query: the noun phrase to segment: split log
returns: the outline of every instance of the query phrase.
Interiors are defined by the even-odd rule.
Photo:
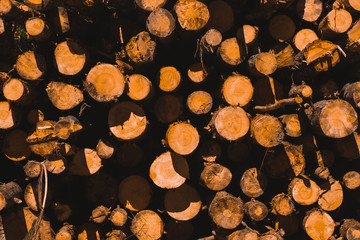
[[[26,30],[30,37],[30,39],[37,41],[44,41],[46,40],[50,37],[51,33],[50,29],[46,23],[42,18],[36,17],[34,17],[29,19],[25,22],[25,26]]]
[[[298,0],[296,7],[298,15],[305,21],[310,22],[316,22],[321,15],[323,10],[323,4],[321,0],[300,0],[299,2]]]
[[[201,83],[205,81],[207,76],[207,71],[205,67],[200,63],[198,62],[196,62],[191,65],[190,66],[187,72],[187,75],[190,80],[194,83]]]
[[[360,229],[360,223],[357,221],[353,219],[344,219],[342,224],[341,225],[339,230],[340,236],[344,238],[344,239],[353,240],[354,240],[359,237],[354,234],[352,234],[356,232],[359,233]],[[356,236],[353,236],[354,235]]]
[[[93,174],[97,172],[102,167],[101,163],[101,159],[97,154],[95,150],[88,148],[84,148],[79,151],[73,156],[72,160],[69,164],[68,169],[69,170],[71,174],[75,175],[84,176],[88,176]]]
[[[121,181],[119,187],[118,196],[121,203],[128,209],[132,211],[140,211],[147,208],[149,204],[151,199],[152,191],[150,185],[143,177],[134,175],[128,177]]]
[[[209,207],[209,214],[213,222],[218,226],[225,229],[233,229],[240,225],[242,221],[244,214],[244,209],[242,200],[239,198],[237,198],[230,194],[224,191],[221,191],[216,194],[211,203]]]
[[[323,192],[322,192],[318,200],[318,204],[320,208],[326,211],[333,211],[339,208],[341,205],[343,201],[343,190],[341,185],[339,181],[336,181],[332,179],[331,178],[329,183],[331,187],[327,186],[326,185],[327,189]]]
[[[155,51],[156,43],[152,41],[150,36],[148,32],[144,31],[139,33],[136,36],[132,37],[125,47],[126,52],[129,58],[130,58],[132,62],[141,64],[142,63],[148,63],[153,61]]]
[[[161,122],[161,123],[168,124],[178,120],[183,113],[183,105],[182,100],[179,96],[175,95],[167,94],[166,95],[160,96],[157,100],[155,104],[154,110],[157,120]]]
[[[175,20],[172,14],[167,10],[163,8],[158,8],[155,10],[148,16],[146,24],[147,30],[153,35],[160,38],[160,39],[164,39],[168,37],[174,32],[175,28]]]
[[[348,10],[355,13],[355,12],[360,11],[360,3],[358,1],[354,0],[337,0],[333,3],[333,7],[335,8],[339,8],[344,7]]]
[[[66,168],[67,162],[65,158],[59,155],[52,155],[48,157],[47,157],[44,163],[47,170],[49,172],[53,174],[59,174],[63,172]]]
[[[242,176],[240,182],[240,186],[242,191],[245,195],[249,197],[254,198],[261,196],[264,192],[267,186],[267,180],[265,175],[260,171],[255,168],[250,168],[245,171]]]
[[[321,191],[320,187],[313,181],[310,179],[302,177],[302,178],[297,177],[293,179],[289,185],[288,191],[291,195],[295,202],[296,202],[301,205],[310,205],[318,201]]]
[[[19,118],[17,112],[14,108],[9,102],[5,101],[1,101],[0,104],[0,129],[9,129],[17,125]]]
[[[6,15],[12,10],[12,5],[10,0],[4,0],[0,1],[0,14],[1,16]]]
[[[155,159],[151,165],[149,174],[151,179],[153,180],[154,184],[161,188],[169,189],[176,188],[180,187],[186,180],[189,176],[189,167],[187,163],[185,158],[175,153],[171,152],[165,152]]]
[[[208,92],[202,91],[195,91],[190,94],[187,99],[187,105],[190,111],[195,114],[198,115],[203,114],[207,114],[211,109],[213,105],[213,100],[211,96]]]
[[[282,122],[284,126],[285,134],[290,137],[300,137],[302,134],[301,123],[300,123],[298,114],[287,114],[279,117],[279,118]]]
[[[78,132],[79,131],[83,128],[81,124],[78,119],[72,116],[67,116],[65,117],[60,117],[59,121],[53,126],[55,136],[59,138],[59,139],[66,140],[74,133]]]
[[[134,142],[124,142],[120,147],[117,152],[117,161],[121,166],[128,167],[135,167],[139,165],[142,162],[144,155],[143,151],[139,145]]]
[[[294,36],[296,28],[294,23],[292,19],[289,16],[285,15],[278,15],[274,17],[270,20],[270,22],[268,28],[270,35],[276,40],[282,42],[286,41],[290,39]]]
[[[127,238],[125,233],[120,230],[113,230],[107,234],[105,235],[107,236],[106,240],[126,240]]]
[[[208,4],[208,8],[210,15],[210,17],[206,26],[208,28],[213,28],[218,30],[222,33],[228,32],[233,26],[234,24],[234,13],[232,8],[230,4],[222,0],[214,0],[216,1],[212,1]]]
[[[112,223],[113,225],[118,227],[119,226],[123,226],[126,222],[128,217],[127,213],[125,209],[119,207],[119,204],[111,213],[109,219]]]
[[[309,29],[302,29],[296,33],[293,39],[293,43],[296,48],[300,51],[301,51],[306,48],[307,45],[319,39],[317,35],[313,30]]]
[[[258,240],[258,232],[255,231],[249,228],[246,228],[242,230],[238,230],[234,232],[227,237],[227,240],[239,240],[243,239],[250,240]]]
[[[37,161],[29,160],[24,166],[24,171],[26,176],[31,178],[35,178],[39,176],[42,170],[41,163]]]
[[[30,156],[31,152],[28,144],[26,141],[27,135],[24,131],[17,129],[12,131],[5,135],[3,142],[2,150],[6,157],[13,161],[19,161],[24,160]]]
[[[56,235],[55,240],[73,240],[75,239],[75,235],[74,226],[72,225],[66,224],[62,227],[61,227]]]
[[[172,240],[191,240],[193,236],[194,228],[192,223],[190,222],[192,221],[182,221],[171,220],[171,221],[166,223],[165,228],[166,226],[166,235],[167,239]]]
[[[177,220],[184,221],[190,220],[196,216],[199,212],[202,204],[197,190],[190,185],[186,184],[182,184],[179,188],[168,190],[164,198],[164,204],[166,212],[173,218]]]
[[[303,227],[306,232],[311,239],[316,240],[320,240],[329,239],[332,235],[334,231],[335,225],[334,221],[329,214],[324,211],[314,208],[316,209],[313,209],[308,212],[303,220]]]
[[[352,18],[350,13],[344,9],[333,9],[325,16],[319,24],[318,30],[320,35],[324,38],[329,38],[334,37],[339,34],[344,33],[351,27],[352,22]]]
[[[290,196],[283,194],[285,193],[280,193],[273,197],[271,201],[272,212],[278,215],[284,216],[288,216],[294,212],[295,210],[294,204]]]
[[[82,91],[78,88],[72,85],[61,82],[57,82],[53,81],[47,85],[46,92],[51,102],[57,109],[62,110],[69,110],[79,105],[84,99]]]
[[[141,136],[145,132],[147,123],[147,119],[143,110],[141,107],[134,103],[125,101],[126,102],[119,102],[112,106],[109,112],[108,119],[108,123],[110,130],[114,136],[122,140],[128,140],[135,139]]]
[[[285,136],[282,125],[278,118],[268,115],[262,115],[258,114],[255,118],[252,119],[251,123],[251,127],[250,131],[252,136],[258,144],[264,147],[274,147],[282,143],[283,140]]]
[[[25,103],[25,101],[30,101],[27,97],[29,93],[29,85],[20,79],[15,78],[11,78],[9,79],[3,83],[2,90],[4,96],[7,100],[11,102],[12,101],[18,103]]]
[[[358,172],[354,171],[349,171],[351,172],[348,172],[344,175],[342,180],[343,182],[343,183],[347,189],[353,190],[359,187],[360,187],[360,174]]]
[[[208,22],[210,17],[210,14],[207,6],[203,3],[199,1],[195,0],[178,0],[175,5],[174,8],[178,20],[181,27],[186,30],[199,30],[205,26]]]
[[[209,127],[213,128],[221,137],[227,140],[232,141],[236,140],[246,135],[249,130],[250,126],[250,122],[246,112],[240,107],[234,106],[228,106],[223,108],[222,108],[215,112],[209,124]]]
[[[282,42],[274,46],[269,52],[275,56],[277,64],[277,68],[280,68],[289,67],[293,65],[295,60],[295,54],[293,49],[289,43]]]
[[[359,20],[355,22],[347,33],[347,49],[353,51],[359,52],[360,50],[360,20]]]
[[[196,128],[191,125],[190,123],[182,122],[176,122],[178,123],[171,124],[168,128],[165,139],[168,146],[175,152],[181,155],[187,155],[193,152],[197,147],[199,143],[199,139],[200,137],[198,132]]]
[[[38,212],[41,210],[43,203],[42,204],[43,199],[43,195],[45,192],[45,184],[39,184],[38,181],[34,181],[29,183],[26,187],[24,191],[24,198],[25,202],[29,208],[33,211]],[[53,191],[49,186],[47,193],[46,201],[45,204],[45,208],[46,208],[51,205],[50,204],[52,200],[53,196]],[[41,186],[43,187],[41,189],[40,185]]]
[[[150,80],[146,77],[140,74],[133,74],[129,76],[127,81],[128,89],[127,95],[133,100],[138,101],[144,100],[150,96],[152,89],[152,84]]]
[[[115,100],[123,94],[125,87],[125,81],[124,76],[116,66],[110,64],[104,63],[100,63],[93,67],[89,72],[84,83],[84,87],[85,89],[93,99],[99,102],[109,102]]]
[[[220,59],[226,64],[231,67],[237,66],[238,65],[244,61],[245,57],[245,53],[241,45],[240,47],[237,38],[233,37],[225,40],[221,43],[217,51],[218,54]]]
[[[216,191],[220,191],[226,188],[230,183],[232,179],[232,174],[230,170],[228,168],[216,163],[208,163],[210,164],[205,164],[205,167],[201,173],[200,177],[200,181],[203,185],[211,190]]]
[[[174,67],[172,66],[168,66],[166,67],[162,67],[159,72],[158,85],[161,90],[165,92],[171,92],[176,90],[179,86],[181,82],[181,76],[180,72]]]
[[[10,182],[8,183],[1,183],[0,186],[0,211],[6,208],[8,208],[15,204],[18,204],[22,202],[21,197],[22,199],[22,190],[20,186],[16,183],[14,182]]]
[[[250,73],[255,76],[266,76],[271,74],[275,72],[277,68],[277,61],[273,53],[259,53],[250,57],[248,61]]]
[[[353,133],[357,129],[358,125],[358,119],[357,114],[354,108],[347,102],[343,100],[338,99],[336,100],[324,100],[317,102],[311,107],[305,109],[305,113],[310,120],[312,125],[317,132],[328,137],[335,138],[342,138],[347,136]]]
[[[250,201],[244,204],[245,213],[248,215],[251,220],[256,221],[261,221],[265,219],[267,217],[268,213],[268,209],[265,204],[261,202],[254,199],[251,199]]]
[[[27,120],[30,125],[36,125],[36,123],[44,120],[44,113],[39,109],[33,109],[29,111],[27,115]]]
[[[160,218],[158,214],[150,210],[143,210],[136,214],[133,220],[132,221],[130,228],[131,232],[140,240],[155,240],[160,239],[162,235],[164,230],[163,227],[163,222],[161,218]]]
[[[46,62],[44,57],[40,54],[36,52],[32,51],[28,51],[19,55],[16,61],[16,65],[15,67],[17,72],[20,76],[22,78],[26,80],[41,80],[41,76],[42,78],[45,73],[46,67]]]
[[[253,94],[254,89],[249,78],[245,76],[238,74],[234,74],[236,75],[229,76],[225,81],[222,87],[222,93],[225,100],[228,104],[242,107],[246,105],[251,101]]]
[[[53,213],[55,217],[58,221],[63,222],[67,220],[72,216],[73,211],[71,207],[71,206],[65,203],[58,202],[54,202],[51,206]]]
[[[90,220],[94,222],[99,224],[104,222],[105,221],[107,217],[110,213],[109,209],[103,206],[97,206],[92,212],[91,217],[90,215]]]
[[[212,140],[204,141],[206,142],[201,142],[199,147],[199,151],[200,157],[203,161],[210,162],[216,162],[217,159],[221,156],[222,152],[222,150],[220,144],[217,142]]]
[[[135,0],[135,2],[138,6],[144,10],[153,12],[162,7],[168,1],[166,0],[160,0],[156,1],[150,0]]]
[[[103,159],[107,159],[111,158],[114,152],[114,147],[112,143],[107,139],[100,139],[96,147],[96,151],[99,157]]]

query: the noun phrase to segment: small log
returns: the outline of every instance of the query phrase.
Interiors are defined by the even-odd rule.
[[[284,216],[288,216],[294,212],[295,210],[294,204],[290,196],[283,194],[285,193],[280,193],[273,197],[271,201],[272,212],[278,215]]]
[[[66,224],[62,227],[61,227],[55,237],[55,240],[74,240],[75,238],[74,226],[72,225]]]
[[[135,139],[141,136],[145,132],[147,123],[147,119],[143,110],[140,106],[132,102],[119,102],[112,106],[109,112],[108,119],[108,123],[110,130],[114,136],[122,140],[128,140]]]
[[[289,67],[293,65],[295,60],[295,55],[294,51],[292,47],[289,43],[283,43],[280,43],[274,46],[269,52],[275,56],[277,64],[277,68],[280,68]]]
[[[48,157],[47,157],[44,163],[47,170],[49,172],[53,174],[59,174],[66,170],[66,163],[67,163],[65,158],[59,155],[52,155]]]
[[[165,92],[171,92],[176,90],[179,86],[182,80],[180,72],[174,67],[170,66],[166,66],[168,67],[162,67],[159,72],[158,85],[161,90]]]
[[[119,187],[118,196],[121,203],[126,208],[132,211],[140,211],[147,208],[151,200],[152,190],[150,185],[143,177],[134,175],[128,177],[121,181]]]
[[[108,102],[113,101],[122,95],[124,91],[125,87],[125,81],[124,76],[116,66],[110,64],[104,63],[100,63],[93,67],[89,72],[84,83],[84,87],[85,89],[93,99],[99,102]]]
[[[128,167],[135,167],[137,166],[143,161],[144,155],[143,151],[139,145],[134,142],[126,142],[122,144],[118,150],[117,155],[117,160],[121,166]]]
[[[213,222],[218,226],[225,229],[233,229],[240,225],[242,221],[244,216],[244,212],[243,201],[239,197],[237,198],[230,194],[224,191],[220,191],[222,192],[217,192],[215,196],[211,202],[209,208],[209,214]]]
[[[222,93],[225,100],[228,104],[242,107],[248,104],[252,98],[254,89],[249,78],[245,76],[237,74],[230,76],[229,76],[225,81],[222,87]]]
[[[48,141],[44,142],[34,143],[29,144],[30,151],[36,154],[44,157],[50,155],[54,153],[56,149],[57,141]]]
[[[161,96],[156,100],[155,107],[154,106],[155,115],[158,121],[162,123],[167,124],[171,123],[179,119],[179,118],[183,113],[183,105],[182,100],[179,96],[175,95],[168,94]]]
[[[162,235],[164,230],[163,227],[163,222],[159,215],[153,211],[149,210],[144,210],[137,213],[132,221],[130,228],[131,232],[140,240],[155,240],[160,239]]]
[[[8,183],[1,183],[0,186],[0,211],[6,208],[8,208],[15,204],[18,204],[22,202],[21,197],[22,199],[22,190],[20,186],[16,183],[14,182],[10,182]]]
[[[200,157],[203,161],[210,162],[216,162],[217,159],[221,156],[222,152],[222,150],[220,145],[218,142],[211,140],[207,140],[209,141],[202,142],[200,143],[199,150]]]
[[[256,221],[261,221],[265,219],[267,217],[268,213],[268,209],[265,204],[261,202],[254,199],[251,199],[250,201],[244,204],[245,213],[248,215],[251,220]]]
[[[313,92],[312,88],[304,83],[300,84],[302,85],[298,85],[292,84],[291,88],[289,92],[289,97],[294,97],[299,96],[303,98],[310,98],[312,96]]]
[[[0,104],[0,129],[9,129],[17,125],[18,121],[19,116],[18,118],[16,111],[17,112],[9,102],[5,101],[1,101]]]
[[[324,38],[329,38],[334,37],[339,34],[344,33],[351,27],[352,21],[352,17],[350,13],[344,9],[333,9],[325,16],[319,24],[318,29],[320,35]]]
[[[343,201],[343,190],[341,185],[339,181],[331,180],[330,181],[330,188],[321,193],[321,194],[318,200],[318,204],[320,208],[326,211],[333,211],[339,208],[341,205]]]
[[[305,109],[305,113],[310,120],[313,127],[317,132],[328,137],[335,138],[342,138],[347,136],[353,133],[357,129],[358,125],[358,119],[357,114],[354,108],[347,102],[343,100],[338,99],[336,100],[324,100],[317,102],[311,107]]]
[[[44,41],[48,39],[50,37],[51,33],[50,29],[46,23],[42,18],[36,17],[34,17],[29,19],[25,22],[25,26],[27,33],[28,33],[31,40],[40,41]]]
[[[210,17],[210,14],[207,6],[203,3],[199,1],[195,0],[178,0],[175,5],[174,8],[178,20],[181,27],[182,28],[186,30],[199,30],[205,26],[208,22]]]
[[[257,26],[247,25],[243,25],[237,30],[236,35],[237,40],[242,43],[245,44],[246,48],[246,54],[248,54],[256,49],[257,52],[258,48],[258,37],[259,29]]]
[[[113,230],[107,234],[105,235],[107,236],[106,240],[126,240],[127,238],[126,234],[120,230]]]
[[[267,180],[265,175],[260,171],[255,168],[250,168],[245,171],[242,176],[240,181],[240,185],[241,189],[245,195],[249,197],[254,198],[261,196],[264,192],[267,186]]]
[[[27,115],[27,120],[30,125],[36,125],[36,123],[44,120],[44,113],[39,109],[33,109],[29,111]]]
[[[187,72],[187,75],[190,80],[194,83],[201,83],[205,81],[207,76],[207,72],[205,68],[206,67],[203,67],[201,63],[197,62],[196,62],[191,65],[190,66]]]
[[[228,106],[223,108],[222,108],[215,112],[209,124],[209,126],[215,130],[221,137],[227,140],[232,141],[239,139],[247,134],[249,130],[250,126],[250,122],[246,112],[240,107],[234,106]]]
[[[258,114],[255,118],[252,119],[251,123],[251,127],[250,131],[252,136],[258,144],[264,147],[274,147],[282,143],[283,140],[285,136],[282,125],[278,118],[268,115],[262,115]]]
[[[263,105],[274,104],[278,102],[278,101],[284,98],[284,92],[283,87],[281,83],[275,79],[271,77],[264,77],[266,78],[261,78],[256,81],[254,85],[254,89],[253,98],[254,103],[258,105],[265,106]]]
[[[127,213],[125,209],[119,207],[119,205],[117,205],[117,206],[111,213],[109,217],[109,219],[112,223],[113,225],[118,227],[119,226],[123,226],[126,222],[128,217]]]
[[[306,232],[311,239],[316,240],[320,240],[329,239],[332,235],[334,231],[335,227],[335,225],[334,221],[328,213],[319,209],[315,208],[309,211],[308,211],[304,219],[303,220],[303,227]]]
[[[313,30],[309,29],[301,29],[301,30],[297,32],[293,38],[293,43],[296,48],[300,51],[304,50],[305,49],[307,45],[319,39],[317,35]]]
[[[291,195],[295,202],[296,202],[301,205],[310,205],[318,201],[321,191],[320,187],[313,181],[311,179],[305,178],[301,178],[297,177],[293,179],[289,185],[288,191]]]
[[[179,187],[179,188],[168,190],[164,198],[164,203],[165,209],[169,215],[176,220],[185,221],[189,220],[195,217],[199,212],[201,208],[201,202],[200,197],[196,189],[191,186],[192,185],[184,184]]]
[[[266,76],[271,74],[275,72],[277,68],[277,61],[275,56],[271,53],[264,52],[262,53],[256,54],[249,58],[248,62],[249,66],[249,70],[252,75],[257,76]]]
[[[309,22],[316,22],[321,15],[323,10],[323,4],[321,0],[300,0],[299,2],[298,0],[296,7],[298,15],[302,18],[302,20]]]
[[[140,74],[133,74],[129,76],[127,80],[128,90],[127,94],[131,99],[135,101],[139,101],[144,100],[149,97],[152,90],[152,84],[150,80],[146,77]]]
[[[175,29],[175,20],[172,14],[167,10],[163,8],[157,8],[157,9],[151,12],[147,19],[146,23],[146,27],[149,32],[153,35],[162,39],[168,38],[174,31]]]
[[[225,40],[221,43],[219,48],[218,48],[217,52],[221,60],[226,64],[231,67],[237,66],[238,65],[243,62],[245,58],[245,54],[243,49],[239,45],[237,38],[233,37]]]
[[[189,167],[186,161],[186,159],[179,155],[168,151],[162,154],[154,160],[150,167],[150,171],[149,173],[150,177],[154,183],[156,185],[161,188],[169,189],[176,188],[180,187],[186,180],[189,176]],[[166,171],[163,170],[166,169]]]
[[[287,114],[279,117],[279,118],[282,122],[284,126],[285,134],[290,137],[300,137],[302,134],[301,123],[300,123],[298,114]]]
[[[100,139],[96,147],[96,151],[99,157],[103,159],[107,159],[111,158],[114,152],[114,147],[112,143],[112,142],[107,139]]]
[[[171,124],[168,128],[165,139],[168,146],[175,152],[181,155],[187,155],[193,152],[197,147],[198,146],[200,137],[198,132],[196,128],[191,125],[190,123],[184,122],[176,122],[178,123]]]
[[[222,33],[228,32],[233,26],[234,24],[234,13],[232,8],[230,4],[222,0],[214,0],[216,1],[211,1],[208,5],[208,9],[210,14],[210,18],[206,26],[207,28],[211,28],[219,30]]]
[[[33,9],[40,11],[46,9],[46,8],[50,2],[50,0],[40,0],[42,1],[34,0],[25,0],[22,2],[28,6]]]
[[[24,160],[30,156],[31,152],[28,144],[26,141],[27,135],[24,131],[17,129],[12,131],[5,135],[3,142],[2,150],[6,157],[13,161],[19,161]]]
[[[28,96],[29,92],[29,85],[20,79],[15,78],[11,78],[9,79],[3,83],[2,90],[4,96],[7,100],[11,102],[12,101],[18,103],[25,103],[23,102],[30,99],[25,98]]]
[[[10,0],[3,0],[1,1],[0,2],[0,16],[7,15],[12,9],[12,5]]]
[[[213,105],[213,100],[211,96],[208,92],[204,91],[194,91],[188,96],[187,101],[187,106],[191,112],[197,115],[206,114],[210,111]]]
[[[88,148],[84,148],[79,151],[73,156],[72,160],[69,164],[68,169],[69,170],[71,174],[75,175],[84,176],[88,176],[93,174],[97,172],[102,167],[101,163],[101,159],[97,154],[95,150]]]
[[[58,202],[54,202],[51,206],[53,213],[55,217],[58,221],[63,222],[69,219],[72,215],[73,211],[70,205],[69,205],[65,203]],[[66,236],[69,234],[65,234]],[[67,229],[66,227],[65,229]]]
[[[292,19],[289,16],[285,15],[278,15],[273,17],[270,21],[268,28],[270,35],[276,40],[282,42],[286,41],[290,39],[294,36],[296,28],[294,23]]]
[[[93,210],[89,220],[99,224],[104,222],[105,221],[107,217],[110,213],[109,209],[103,206],[98,206]]]
[[[347,49],[351,51],[354,51],[359,52],[360,50],[360,36],[359,38],[360,32],[360,20],[357,20],[347,32]]]
[[[22,78],[26,80],[41,80],[41,78],[44,74],[46,69],[46,62],[44,57],[40,54],[36,52],[32,51],[28,51],[19,55],[16,61],[16,65],[15,67],[17,72],[20,76]]]
[[[193,236],[194,229],[193,225],[191,221],[180,221],[172,220],[168,222],[167,222],[165,226],[166,228],[166,233],[167,239],[172,240],[191,240]]]
[[[148,32],[144,31],[139,33],[136,36],[132,37],[125,47],[126,52],[129,58],[130,58],[132,62],[141,64],[142,63],[148,63],[153,61],[155,51],[156,43],[152,41],[150,36]]]
[[[81,124],[78,119],[72,116],[69,116],[65,117],[61,117],[58,122],[54,125],[53,130],[54,128],[54,133],[59,139],[66,140],[74,133],[78,132],[79,131],[83,128]]]
[[[200,182],[206,187],[211,190],[216,191],[220,191],[226,188],[230,183],[232,179],[232,174],[230,170],[228,168],[216,163],[208,163],[210,164],[205,164],[205,167],[201,173],[200,178]]]
[[[227,237],[227,240],[236,240],[240,239],[253,240],[258,240],[258,232],[253,230],[249,228],[244,228],[246,229],[238,230],[236,231],[231,234]]]
[[[150,0],[135,0],[135,3],[141,8],[146,11],[154,12],[155,11],[163,6],[168,1],[166,0],[156,0],[158,1]]]
[[[26,176],[31,178],[35,178],[39,176],[42,170],[40,162],[31,160],[29,160],[24,166],[24,171]]]
[[[216,29],[212,29],[209,29],[202,37],[200,41],[200,46],[202,51],[208,53],[214,53],[216,49],[220,44],[222,41],[222,34]]]
[[[354,171],[349,171],[351,172],[347,172],[343,177],[342,181],[346,188],[352,190],[356,189],[356,188],[360,187],[360,174],[358,172]]]
[[[79,105],[84,99],[82,91],[78,88],[70,84],[67,84],[62,82],[58,82],[52,81],[47,85],[46,92],[51,102],[57,109],[62,110],[69,110]]]
[[[339,230],[340,236],[344,238],[345,239],[351,240],[355,240],[356,239],[355,235],[352,239],[353,232],[358,231],[360,230],[360,223],[354,219],[343,219],[343,221],[341,225]]]
[[[343,94],[343,98],[353,105],[354,107],[359,108],[360,106],[360,82],[356,82],[352,83],[346,83],[342,89]]]

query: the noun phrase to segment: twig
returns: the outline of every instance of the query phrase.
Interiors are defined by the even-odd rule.
[[[295,98],[282,99],[278,101],[273,104],[271,104],[264,106],[256,106],[255,105],[254,110],[266,112],[266,111],[270,111],[275,110],[282,107],[286,105],[291,105],[298,104],[302,103],[303,99],[300,97],[293,97]]]

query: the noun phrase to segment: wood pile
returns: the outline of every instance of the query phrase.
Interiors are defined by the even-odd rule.
[[[199,240],[276,239],[351,240],[360,239],[360,134],[358,115],[360,111],[360,0],[55,0],[0,0],[0,206],[0,240],[123,240],[128,239],[151,240]]]

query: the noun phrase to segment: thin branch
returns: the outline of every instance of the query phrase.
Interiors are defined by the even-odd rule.
[[[300,97],[293,97],[295,98],[282,99],[273,104],[265,105],[267,106],[255,106],[254,109],[255,110],[264,112],[269,111],[275,110],[280,108],[286,105],[292,105],[299,104],[304,100]]]

